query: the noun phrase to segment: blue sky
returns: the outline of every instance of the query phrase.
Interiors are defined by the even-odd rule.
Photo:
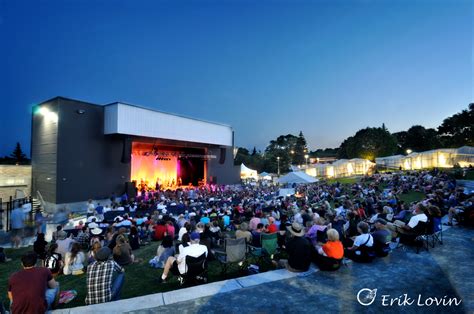
[[[405,130],[415,123],[435,128],[447,117],[466,108],[473,99],[473,2],[468,0],[396,1],[372,0],[348,1],[76,1],[28,1],[0,0],[0,37],[3,45],[0,51],[0,105],[2,109],[0,124],[0,155],[9,154],[18,140],[29,153],[31,105],[59,95],[100,104],[120,101],[232,125],[235,131],[236,146],[264,149],[269,141],[282,134],[304,132],[311,149],[339,146],[342,140],[364,127],[385,124],[391,132]]]

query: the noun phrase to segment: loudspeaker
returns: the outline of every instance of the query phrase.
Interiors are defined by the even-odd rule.
[[[125,137],[123,140],[123,146],[122,157],[121,162],[126,164],[131,162],[132,146],[132,139],[129,137]]]
[[[127,194],[129,199],[132,198],[136,198],[137,194],[136,186],[136,182],[134,181],[130,182],[125,182],[125,193]]]
[[[212,184],[217,184],[217,177],[215,176],[210,176],[209,179],[209,183]]]
[[[226,148],[221,148],[220,151],[220,155],[219,162],[220,164],[224,164],[226,159]]]

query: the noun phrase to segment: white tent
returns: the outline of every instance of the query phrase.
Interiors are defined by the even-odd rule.
[[[272,180],[272,178],[270,174],[266,172],[263,172],[258,175],[260,179],[266,180],[270,180],[268,181]]]
[[[398,169],[402,166],[403,162],[404,155],[393,155],[395,156],[390,156],[375,158],[376,164],[383,167],[393,169]]]
[[[318,180],[303,172],[299,171],[297,172],[290,172],[287,174],[279,178],[278,181],[280,183],[291,183],[289,184],[298,183],[296,184],[313,183],[318,181]]]
[[[469,146],[464,146],[457,149],[439,149],[421,152],[413,152],[406,156],[400,157],[399,155],[393,156],[389,156],[376,159],[377,165],[387,166],[392,159],[394,164],[400,162],[403,169],[406,170],[423,169],[436,167],[443,168],[450,168],[457,164],[458,164],[462,167],[467,167],[470,165],[474,165],[474,148]]]
[[[341,159],[336,161],[331,164],[315,164],[311,166],[305,170],[306,174],[315,177],[320,177],[335,178],[348,176],[361,175],[365,175],[371,172],[375,164],[368,160],[356,158],[348,160],[346,159]]]
[[[464,146],[459,148],[458,148],[456,153],[454,157],[453,156],[453,161],[456,165],[457,162],[461,167],[465,167],[474,166],[474,147],[468,146]]]
[[[240,174],[241,179],[253,179],[258,180],[258,175],[256,170],[251,169],[247,167],[242,163],[241,165],[241,169]]]

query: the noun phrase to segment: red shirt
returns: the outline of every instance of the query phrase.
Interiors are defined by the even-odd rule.
[[[172,238],[173,239],[174,239],[175,233],[175,227],[172,225],[166,225],[166,229],[167,235],[171,236]]]
[[[53,279],[51,272],[49,269],[42,267],[35,267],[28,269],[24,269],[15,273],[9,277],[8,289],[12,294],[13,299],[12,308],[12,313],[45,313],[47,309],[47,305],[45,297],[48,282]]]
[[[154,236],[155,240],[161,240],[163,239],[165,234],[167,230],[167,227],[164,225],[155,225],[154,230]]]
[[[274,233],[278,231],[278,229],[276,225],[272,223],[272,225],[271,223],[268,227],[268,233]]]

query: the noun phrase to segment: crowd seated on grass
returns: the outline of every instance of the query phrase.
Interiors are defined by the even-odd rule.
[[[399,243],[418,246],[418,236],[440,224],[441,217],[448,214],[450,223],[472,223],[474,215],[473,195],[465,194],[447,174],[435,170],[373,175],[365,177],[353,184],[328,183],[324,181],[313,184],[295,186],[296,195],[284,197],[278,196],[278,186],[224,186],[208,185],[197,188],[152,191],[144,192],[135,199],[129,199],[126,195],[102,205],[89,201],[86,209],[88,216],[76,230],[64,230],[60,225],[53,234],[53,240],[47,247],[42,234],[38,234],[35,250],[43,265],[60,281],[61,275],[86,273],[89,292],[86,303],[91,304],[118,299],[123,281],[123,266],[144,262],[155,268],[165,270],[153,270],[158,281],[166,282],[170,274],[183,275],[185,256],[198,257],[204,253],[208,260],[215,259],[214,252],[221,251],[226,239],[245,238],[246,245],[262,253],[260,257],[264,257],[274,261],[273,265],[297,272],[306,271],[312,262],[322,270],[337,270],[343,263],[344,257],[356,262],[371,263],[374,259],[386,257]],[[134,252],[154,241],[160,242],[155,256],[149,256],[146,261],[135,259]],[[402,195],[414,191],[420,192],[423,198],[418,202],[406,203],[400,199]],[[268,241],[274,241],[278,254],[264,254],[267,247]],[[119,281],[113,282],[109,274],[115,271],[121,274]],[[106,291],[98,292],[97,284],[106,282]],[[106,278],[97,278],[102,268],[109,272]],[[264,235],[276,235],[273,239],[269,240]]]

